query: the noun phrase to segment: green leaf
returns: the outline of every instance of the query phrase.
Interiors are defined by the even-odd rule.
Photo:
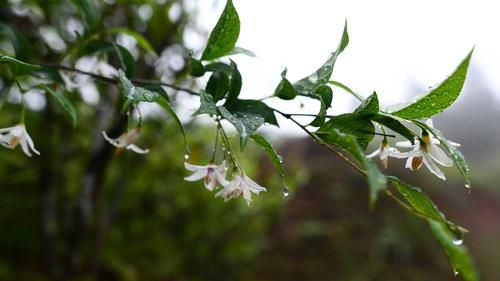
[[[463,279],[467,281],[474,281],[479,280],[477,271],[467,250],[460,242],[455,242],[462,239],[464,229],[449,221],[445,217],[437,208],[430,198],[418,188],[409,185],[401,181],[395,177],[388,177],[389,180],[399,194],[406,200],[413,210],[426,219],[430,225],[434,237],[440,242],[448,257],[453,269],[456,273],[460,274]],[[455,237],[458,233],[459,238]]]
[[[143,36],[139,33],[126,28],[120,27],[115,27],[107,30],[108,33],[115,34],[125,34],[131,36],[136,40],[138,45],[148,52],[149,52],[157,56],[157,55],[154,49],[148,40]]]
[[[228,90],[229,86],[229,79],[228,75],[221,71],[215,71],[210,77],[205,89],[206,92],[213,96],[215,102],[216,102],[222,99],[226,94]]]
[[[392,177],[388,177],[389,181],[393,186],[398,193],[405,199],[412,208],[412,209],[426,218],[442,223],[446,225],[451,229],[456,232],[461,232],[463,228],[460,227],[451,222],[449,222],[432,201],[422,190],[416,187],[411,186],[401,181],[398,178],[390,176]]]
[[[127,77],[132,77],[134,73],[135,69],[135,62],[134,58],[127,49],[120,45],[113,42],[113,46],[116,53],[118,57],[122,67]]]
[[[189,59],[189,74],[194,77],[202,77],[206,72],[206,71],[201,61],[195,59],[191,57]]]
[[[92,33],[96,28],[98,23],[99,17],[99,11],[96,6],[94,1],[92,0],[71,0],[71,1],[78,9],[81,14],[85,28],[88,34]]]
[[[302,95],[310,95],[315,90],[317,86],[328,83],[330,79],[333,72],[333,68],[335,63],[338,56],[345,48],[348,44],[349,40],[347,29],[347,22],[346,20],[341,40],[336,50],[332,53],[324,64],[312,74],[296,82],[294,86],[298,93]]]
[[[46,85],[38,85],[38,87],[46,92],[56,99],[57,101],[62,107],[70,116],[71,117],[73,126],[75,127],[77,123],[77,115],[76,110],[70,101],[62,94],[60,90],[55,90]]]
[[[231,65],[233,69],[231,75],[229,86],[228,93],[224,106],[229,107],[235,103],[236,102],[241,91],[242,85],[242,78],[240,72],[239,72],[236,64],[231,60]]]
[[[214,101],[212,96],[204,91],[200,91],[200,105],[199,109],[192,115],[206,114],[215,115],[217,114],[217,107]]]
[[[148,90],[156,93],[163,98],[169,102],[170,102],[168,95],[164,88],[159,84],[145,84],[141,86]]]
[[[228,76],[233,70],[233,68],[229,65],[225,63],[219,62],[216,62],[212,63],[205,65],[205,70],[208,72],[214,72],[221,71],[227,74]]]
[[[131,81],[127,78],[126,74],[120,69],[118,71],[118,77],[120,81],[120,88],[122,92],[126,99],[126,101],[122,110],[126,110],[130,104],[141,102],[154,102],[159,97],[158,93],[150,91],[144,88],[134,86]]]
[[[431,117],[443,111],[451,105],[459,96],[466,78],[468,67],[473,51],[472,49],[467,56],[463,60],[450,77],[445,80],[438,86],[425,95],[409,105],[390,114],[406,119],[422,119]]]
[[[372,116],[379,113],[379,103],[378,98],[376,93],[375,91],[372,95],[365,100],[363,102],[354,112],[363,115],[368,116]]]
[[[282,157],[278,155],[276,151],[272,145],[267,139],[260,135],[252,135],[251,137],[267,154],[278,171],[278,173],[282,178],[286,175],[284,175],[284,171]]]
[[[263,102],[256,100],[248,100],[238,99],[232,106],[227,108],[230,112],[236,112],[240,115],[244,116],[245,115],[258,115],[262,117],[268,124],[274,125],[280,127],[277,121],[273,110]]]
[[[27,63],[6,55],[0,54],[0,63],[5,63],[9,65],[14,75],[20,75],[25,74],[32,71],[39,70],[41,69],[41,67],[37,65]]]
[[[217,23],[209,36],[208,42],[202,55],[202,60],[212,60],[228,54],[233,50],[239,36],[240,28],[240,20],[231,0],[227,0],[226,5]]]
[[[370,117],[371,120],[390,129],[395,132],[399,134],[407,139],[413,144],[415,143],[415,138],[420,138],[416,134],[405,126],[399,121],[391,116],[379,114]]]
[[[318,127],[322,126],[325,122],[325,120],[328,108],[330,108],[332,103],[333,95],[332,91],[330,87],[325,85],[320,85],[315,89],[314,93],[314,97],[315,97],[320,100],[321,105],[320,110],[317,116],[309,125],[312,126]]]
[[[11,89],[11,85],[9,83],[8,85],[4,85],[0,90],[0,110],[1,110],[3,106],[9,95],[10,89]]]
[[[464,179],[465,181],[465,185],[467,188],[471,188],[471,184],[469,178],[469,172],[470,170],[464,156],[462,154],[457,148],[450,143],[439,130],[431,127],[422,122],[414,120],[413,122],[436,137],[440,142],[448,153],[450,154],[452,159],[458,170]]]
[[[227,55],[231,55],[242,54],[252,57],[256,57],[256,54],[253,52],[247,49],[240,47],[234,47],[232,51]]]
[[[32,52],[32,45],[25,36],[14,28],[5,24],[0,23],[0,38],[6,37],[11,43],[15,51],[15,57],[21,60],[28,60]]]
[[[361,147],[358,142],[356,137],[352,135],[343,133],[337,129],[332,129],[326,134],[317,134],[319,138],[327,143],[332,144],[343,149],[352,155],[363,167],[367,174],[367,179],[370,190],[369,202],[370,208],[373,208],[376,201],[378,193],[386,188],[387,179],[378,169],[376,165],[370,159],[365,156]]]
[[[297,93],[295,89],[291,83],[286,77],[287,69],[286,69],[281,74],[282,78],[281,82],[280,82],[275,90],[274,95],[284,100],[290,100],[294,99],[297,95]]]
[[[242,149],[245,146],[248,139],[260,126],[264,124],[264,118],[258,114],[254,114],[248,113],[244,114],[240,112],[230,112],[225,107],[219,106],[218,108],[219,112],[223,118],[232,123],[238,132],[240,136],[240,144]]]
[[[442,224],[435,221],[429,220],[429,222],[433,235],[440,243],[444,249],[447,256],[451,265],[455,275],[458,275],[466,281],[479,281],[479,274],[467,249],[464,245],[457,245],[455,236]]]
[[[375,129],[371,121],[363,116],[358,114],[351,113],[347,113],[333,117],[319,128],[316,132],[320,136],[324,134],[328,135],[333,131],[337,130],[345,134],[353,135],[362,149],[365,150],[370,142],[374,136]]]
[[[342,89],[348,93],[352,95],[357,99],[362,102],[364,101],[364,98],[362,96],[355,92],[347,86],[344,84],[340,82],[336,81],[329,81],[328,83],[332,85],[336,86]]]
[[[162,98],[161,99],[157,99],[156,102],[166,111],[171,115],[175,122],[179,127],[183,136],[185,145],[185,154],[188,155],[190,154],[188,142],[185,130],[183,125],[175,111],[171,104],[169,103],[168,99]],[[160,95],[160,96],[164,97],[161,95]]]

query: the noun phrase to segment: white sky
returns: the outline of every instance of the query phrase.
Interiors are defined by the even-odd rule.
[[[500,24],[500,5],[495,1],[352,1],[311,0],[307,1],[291,0],[233,0],[241,21],[241,32],[237,45],[252,50],[257,54],[258,58],[235,57],[244,78],[243,97],[259,98],[272,94],[280,79],[280,72],[287,66],[289,80],[294,81],[308,75],[321,65],[331,52],[336,48],[341,35],[344,19],[348,20],[350,43],[337,61],[332,79],[343,82],[366,97],[376,89],[383,107],[406,101],[420,93],[411,92],[413,85],[433,86],[450,74],[472,47],[476,46],[470,67],[480,70],[495,93],[500,93],[500,38],[498,31]],[[215,5],[213,1],[199,0],[199,21],[206,29],[214,25],[226,1],[220,1]],[[352,99],[334,88],[333,113],[342,112],[352,106]],[[279,107],[288,112],[299,112],[298,103],[279,102]],[[315,104],[307,103],[303,112],[317,112]],[[271,101],[272,106],[278,104]]]

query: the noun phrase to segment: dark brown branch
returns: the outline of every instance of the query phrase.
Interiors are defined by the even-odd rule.
[[[97,80],[111,84],[115,84],[120,83],[118,79],[114,77],[107,77],[94,73],[86,71],[81,70],[73,67],[62,65],[46,63],[39,63],[40,66],[50,68],[73,72],[89,76]],[[146,84],[155,85],[159,85],[167,87],[178,91],[182,91],[192,95],[198,95],[200,94],[189,89],[168,83],[154,80],[150,80],[138,78],[136,79],[131,79],[131,82],[144,85]]]

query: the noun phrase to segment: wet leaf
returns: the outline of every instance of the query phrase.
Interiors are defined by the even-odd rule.
[[[443,111],[451,105],[459,96],[466,78],[466,76],[469,64],[473,51],[472,49],[452,74],[438,86],[414,102],[403,108],[391,113],[393,115],[406,119],[422,119],[431,117]]]
[[[239,36],[240,28],[240,21],[236,9],[235,9],[231,0],[227,0],[226,5],[217,23],[210,34],[207,45],[202,55],[202,60],[212,60],[228,54],[235,48],[235,45]]]

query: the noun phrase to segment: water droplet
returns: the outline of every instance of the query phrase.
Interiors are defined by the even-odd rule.
[[[454,276],[456,276],[460,273],[458,271],[454,271]]]
[[[466,183],[465,186],[469,194],[471,194],[471,185],[468,183]]]
[[[281,155],[277,155],[278,161],[281,163],[283,163],[283,159]]]
[[[285,186],[283,189],[283,197],[286,198],[290,195],[290,191],[289,191],[288,187]]]
[[[184,155],[184,159],[187,160],[188,160],[190,156],[191,155],[187,153]]]
[[[453,240],[453,244],[459,246],[457,245],[462,245],[463,244],[463,240],[461,239],[455,239],[457,240]]]

